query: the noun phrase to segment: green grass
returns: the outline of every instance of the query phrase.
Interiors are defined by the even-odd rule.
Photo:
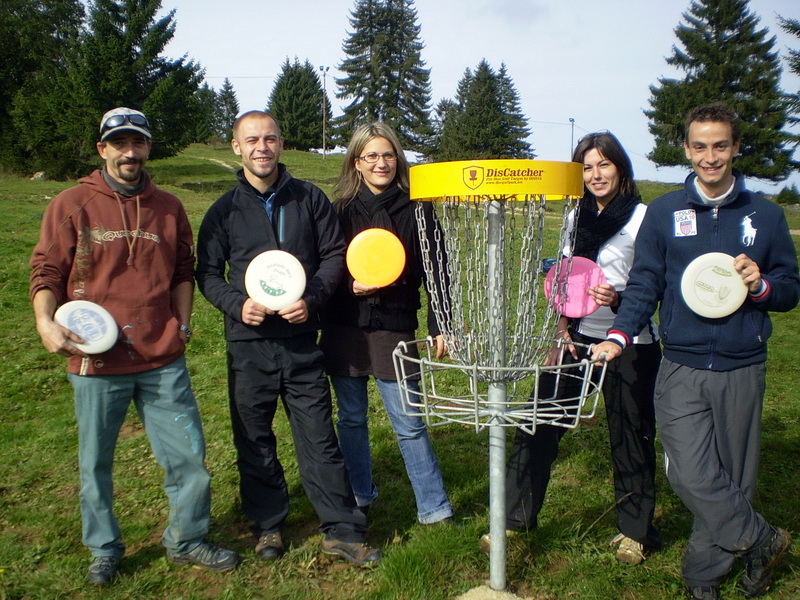
[[[238,482],[226,398],[225,348],[220,315],[197,293],[193,321],[195,335],[187,356],[205,425],[209,468],[213,475],[212,539],[241,553],[245,560],[237,572],[221,575],[168,565],[159,542],[167,511],[160,470],[154,462],[138,418],[132,410],[116,451],[116,509],[128,548],[120,579],[112,587],[99,591],[83,583],[89,556],[80,541],[76,429],[63,360],[44,351],[36,334],[28,297],[28,258],[37,239],[41,216],[50,198],[73,183],[39,182],[0,176],[0,349],[4,358],[0,377],[0,600],[101,598],[174,599],[450,599],[486,581],[489,564],[476,542],[488,527],[488,437],[469,428],[451,425],[432,429],[432,436],[456,515],[458,528],[429,528],[416,523],[413,497],[394,438],[373,387],[370,418],[376,477],[382,496],[371,512],[370,542],[383,548],[386,559],[374,570],[357,569],[321,556],[316,517],[300,486],[286,419],[281,411],[275,425],[293,501],[286,534],[292,549],[278,562],[267,566],[254,560],[253,545],[239,507]],[[508,549],[509,586],[520,595],[543,600],[673,600],[681,597],[680,561],[692,520],[659,472],[657,521],[666,546],[637,569],[617,564],[606,543],[615,533],[607,432],[601,410],[597,418],[564,437],[539,529],[514,539]],[[800,536],[800,391],[800,356],[793,336],[800,326],[800,312],[774,315],[776,331],[771,342],[758,508],[769,519]],[[193,146],[180,156],[148,165],[157,183],[183,199],[195,230],[209,205],[233,183],[234,156],[227,147]],[[341,157],[285,152],[284,159],[293,175],[316,181],[329,193],[341,167]],[[777,571],[769,600],[800,598],[800,544]],[[645,182],[640,185],[646,201],[673,187]],[[725,598],[734,598],[739,566],[722,590]],[[792,228],[798,228],[798,213],[787,213]]]

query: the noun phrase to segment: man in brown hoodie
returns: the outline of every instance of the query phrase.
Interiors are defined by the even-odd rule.
[[[91,584],[106,584],[116,575],[125,547],[112,508],[112,469],[114,449],[119,432],[132,399],[146,429],[155,458],[166,471],[165,489],[170,501],[170,519],[162,538],[170,562],[227,572],[238,564],[238,554],[206,542],[210,508],[210,477],[204,463],[205,447],[201,421],[185,362],[184,351],[191,334],[189,323],[192,309],[194,253],[192,230],[180,200],[155,186],[143,168],[152,146],[150,127],[144,113],[121,106],[105,113],[101,121],[97,150],[106,165],[55,197],[44,214],[40,239],[31,258],[32,273],[30,291],[39,334],[47,351],[67,356],[67,372],[75,393],[75,408],[79,430],[80,498],[84,543],[94,556],[86,577]],[[56,323],[53,317],[58,306],[75,299],[96,302],[110,313],[120,330],[119,339],[105,352],[89,355],[74,344],[83,342],[79,335]]]

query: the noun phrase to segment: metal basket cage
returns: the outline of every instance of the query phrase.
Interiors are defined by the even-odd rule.
[[[572,429],[577,427],[580,421],[594,417],[605,374],[606,364],[584,359],[578,362],[548,366],[536,364],[523,368],[527,376],[507,384],[509,372],[519,373],[521,368],[495,367],[480,365],[464,365],[433,360],[433,340],[429,338],[398,344],[393,353],[393,360],[404,412],[409,415],[422,416],[430,427],[452,423],[473,425],[477,433],[487,427],[495,426],[519,428],[531,434],[535,433],[537,425],[546,424]],[[490,397],[489,390],[492,385],[505,386],[503,401],[499,403]],[[543,340],[547,343],[565,344],[563,340]],[[413,347],[420,353],[418,358],[412,351]],[[452,390],[469,391],[460,395]],[[575,342],[576,347],[589,348]]]

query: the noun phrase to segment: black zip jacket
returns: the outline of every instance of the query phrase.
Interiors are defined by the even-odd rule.
[[[273,224],[269,221],[262,201],[241,170],[237,174],[239,184],[214,203],[203,218],[198,237],[196,279],[201,293],[225,315],[226,339],[230,341],[264,338],[281,338],[315,331],[320,328],[322,308],[338,285],[344,271],[345,244],[335,212],[324,192],[310,183],[292,178],[283,164],[278,164],[279,172],[273,204]],[[260,253],[275,249],[283,250],[295,256],[304,267],[307,282],[303,297],[308,307],[310,318],[303,324],[291,324],[279,315],[269,315],[259,327],[244,325],[241,320],[242,307],[247,297],[244,280],[246,270],[251,260]]]
[[[406,266],[396,282],[367,297],[356,297],[352,290],[353,278],[347,273],[331,299],[326,310],[326,323],[345,325],[366,329],[393,331],[416,331],[418,324],[417,312],[421,306],[420,287],[424,278],[424,269],[415,212],[418,205],[425,213],[425,220],[430,246],[435,249],[433,238],[435,226],[434,212],[429,203],[412,202],[399,212],[391,214],[394,232],[400,239],[406,251]],[[341,217],[341,224],[348,244],[361,230],[354,226],[350,213],[354,209],[352,204],[346,207]],[[428,288],[428,333],[432,336],[438,335],[440,330],[430,303],[431,290]]]

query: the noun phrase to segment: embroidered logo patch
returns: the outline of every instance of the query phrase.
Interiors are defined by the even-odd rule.
[[[685,209],[687,210],[676,211],[674,214],[674,236],[678,237],[697,236],[697,224],[696,213],[694,209]]]
[[[755,212],[743,217],[741,224],[742,232],[742,244],[745,246],[753,246],[757,233],[757,229],[753,227],[751,216],[755,214]]]

